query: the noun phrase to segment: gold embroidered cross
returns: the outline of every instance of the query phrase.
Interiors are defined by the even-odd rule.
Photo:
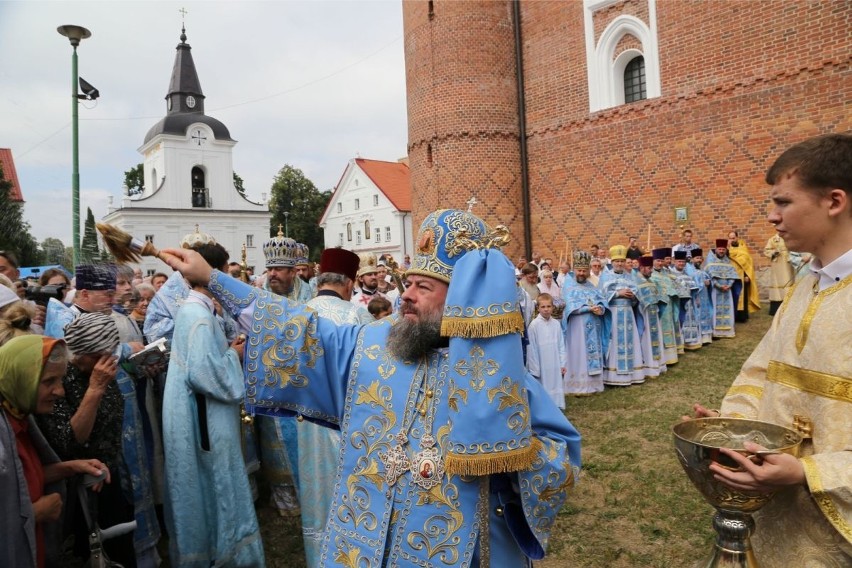
[[[496,374],[499,369],[499,365],[492,359],[485,359],[484,351],[479,345],[475,345],[470,352],[470,364],[464,358],[454,365],[454,369],[462,376],[468,376],[470,373],[470,386],[477,392],[481,391],[485,384],[485,379],[484,375],[492,376]]]

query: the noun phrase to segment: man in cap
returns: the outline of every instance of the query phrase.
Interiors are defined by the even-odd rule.
[[[679,295],[669,272],[664,266],[665,259],[671,256],[671,248],[664,248],[652,249],[653,269],[651,279],[657,286],[661,298],[665,299],[665,303],[661,305],[660,314],[660,322],[663,338],[663,357],[661,362],[667,366],[678,364],[678,339],[680,335],[678,316]]]
[[[731,338],[735,336],[735,305],[733,295],[733,285],[739,281],[739,277],[733,264],[727,256],[728,239],[717,239],[715,253],[708,261],[703,268],[711,278],[711,297],[714,308],[713,319],[713,338]]]
[[[376,256],[372,253],[361,253],[359,256],[360,262],[356,277],[357,283],[357,288],[353,293],[351,302],[362,307],[366,308],[372,298],[377,295],[384,296],[378,289],[378,266]]]
[[[640,341],[645,377],[657,377],[666,372],[667,368],[663,356],[663,332],[660,320],[660,312],[669,301],[668,297],[661,296],[659,288],[651,278],[653,271],[653,259],[649,254],[639,258],[639,273],[636,277],[637,286],[636,296],[641,317],[637,321],[639,329]]]
[[[625,270],[627,248],[621,245],[610,247],[611,270],[603,274],[598,286],[609,308],[604,321],[604,334],[608,339],[608,348],[605,353],[603,380],[604,385],[617,386],[629,386],[633,384],[640,384],[645,382],[639,332],[636,318],[638,307],[636,282],[631,274]]]
[[[592,260],[589,253],[582,251],[576,251],[573,258],[574,278],[566,278],[562,291],[562,298],[565,303],[562,322],[565,337],[568,362],[565,378],[565,394],[588,395],[604,390],[602,376],[606,350],[604,344],[603,319],[606,309],[606,301],[600,291],[588,281],[589,269]]]
[[[697,285],[697,291],[694,297],[697,318],[699,323],[699,327],[702,340],[702,344],[708,344],[712,342],[713,324],[713,308],[712,299],[710,293],[711,279],[709,275],[702,267],[704,259],[703,249],[697,248],[692,251],[691,262],[693,266],[692,271],[692,276]]]
[[[297,423],[298,443],[300,449],[299,482],[302,524],[306,559],[308,567],[318,566],[328,513],[334,493],[334,485],[341,440],[339,430],[303,420]],[[350,302],[360,261],[357,254],[341,248],[333,248],[322,251],[317,279],[318,294],[306,305],[317,311],[318,315],[339,325],[371,323],[375,319],[365,308]]]
[[[77,316],[86,313],[98,313],[111,314],[115,299],[116,285],[116,266],[109,264],[81,264],[76,266],[75,275],[75,285],[76,291],[71,309]]]
[[[674,251],[674,264],[671,270],[679,296],[679,322],[685,350],[697,350],[703,345],[701,335],[700,325],[698,319],[695,301],[698,291],[698,284],[693,277],[687,270],[687,250]],[[693,248],[690,252],[697,250]]]
[[[204,267],[190,251],[164,250],[171,265],[193,282],[206,282],[225,307],[249,324],[247,385],[255,410],[274,413],[300,412],[308,419],[339,425],[344,443],[320,561],[321,566],[335,566],[344,560],[357,565],[427,565],[439,560],[462,568],[490,560],[491,566],[520,566],[527,557],[542,558],[550,529],[579,463],[579,435],[522,366],[520,336],[522,325],[515,303],[517,288],[509,261],[494,247],[504,241],[474,215],[457,209],[432,212],[423,222],[400,313],[366,326],[339,326],[306,310]],[[489,277],[489,291],[476,284]],[[489,310],[489,319],[475,317],[481,310]],[[441,531],[432,530],[437,517],[442,521]],[[488,391],[497,398],[488,402]]]
[[[806,140],[787,149],[768,170],[765,181],[771,186],[769,221],[791,249],[814,254],[808,275],[795,285],[776,315],[772,326],[745,364],[722,402],[721,413],[694,405],[696,416],[740,417],[775,423],[799,431],[804,437],[798,456],[781,453],[753,461],[727,449],[719,450],[740,467],[710,466],[717,479],[738,490],[760,493],[777,492],[773,499],[753,515],[756,527],[751,539],[755,557],[765,566],[817,565],[826,566],[849,566],[852,562],[852,400],[849,387],[852,368],[849,346],[852,339],[852,328],[848,314],[852,296],[852,135],[831,134]],[[746,441],[745,450],[752,453],[763,448]]]

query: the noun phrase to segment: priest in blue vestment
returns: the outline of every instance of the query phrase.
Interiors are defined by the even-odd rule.
[[[244,340],[240,337],[229,347],[223,328],[217,320],[211,294],[204,286],[195,284],[179,309],[175,320],[171,356],[163,403],[163,438],[165,454],[165,516],[169,537],[170,560],[174,566],[202,568],[212,566],[259,567],[264,565],[264,553],[243,454],[240,424],[240,404],[246,395],[239,355]],[[229,253],[209,237],[207,242],[193,246],[208,264],[225,270]]]
[[[539,385],[523,368],[520,334],[524,326],[517,309],[515,281],[510,261],[497,249],[507,238],[500,226],[492,231],[475,215],[454,209],[431,213],[423,222],[399,313],[371,324],[342,326],[317,316],[315,311],[251,287],[209,267],[190,251],[167,249],[160,254],[193,283],[204,284],[249,332],[245,356],[247,397],[255,412],[274,415],[301,414],[304,418],[340,427],[343,445],[337,464],[337,477],[320,559],[320,566],[476,566],[515,567],[543,557],[553,523],[579,473],[580,436]],[[483,277],[490,285],[482,290]]]

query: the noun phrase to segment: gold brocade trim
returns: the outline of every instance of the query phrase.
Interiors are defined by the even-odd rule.
[[[441,325],[441,335],[445,337],[486,338],[496,337],[513,333],[521,333],[523,329],[523,317],[518,311],[499,315],[473,318],[457,317],[443,317]]]
[[[488,476],[484,476],[480,478],[480,490],[477,514],[479,515],[480,527],[480,568],[490,568],[490,554],[491,550],[490,543],[490,485]]]
[[[530,446],[513,450],[490,454],[455,454],[448,451],[445,462],[445,471],[451,475],[463,475],[480,476],[519,471],[530,470],[543,445],[537,438],[532,438]]]
[[[808,306],[800,324],[797,334],[796,343],[797,351],[800,355],[808,338],[808,336],[812,322],[823,300],[828,296],[843,289],[852,283],[852,274],[838,283],[831,286],[817,293]],[[818,285],[818,279],[816,285]]]
[[[737,386],[732,386],[726,394],[725,399],[731,396],[740,395],[750,396],[759,400],[763,397],[763,388],[751,385],[739,385]]]
[[[775,361],[770,361],[766,373],[767,380],[816,395],[844,402],[852,402],[852,378],[844,377],[803,369]]]
[[[799,285],[804,279],[803,279],[793,283],[793,285],[788,288],[782,301],[782,303],[778,311],[779,312],[778,317],[784,316],[783,315],[790,303],[789,301],[792,296]]]
[[[812,456],[799,459],[803,466],[810,491],[819,508],[832,525],[838,530],[848,542],[852,543],[852,527],[845,519],[836,506],[830,495],[825,490],[817,466]]]

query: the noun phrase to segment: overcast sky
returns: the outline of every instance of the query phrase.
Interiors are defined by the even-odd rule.
[[[401,0],[314,0],[205,2],[115,1],[0,2],[0,146],[12,149],[33,235],[40,241],[54,236],[71,246],[71,45],[55,29],[62,24],[86,26],[93,34],[78,47],[79,74],[101,91],[98,103],[82,102],[79,111],[80,123],[81,227],[89,206],[99,220],[107,211],[107,196],[120,203],[124,171],[143,161],[137,150],[149,128],[166,114],[165,100],[181,28],[180,7],[186,7],[186,32],[204,94],[206,113],[222,121],[238,143],[233,150],[234,169],[244,180],[248,195],[256,199],[269,190],[273,177],[285,163],[299,168],[321,189],[333,189],[350,158],[357,157],[394,161],[406,154],[407,136]]]

